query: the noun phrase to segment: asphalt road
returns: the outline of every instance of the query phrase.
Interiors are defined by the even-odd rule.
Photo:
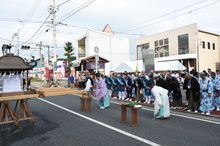
[[[41,99],[32,99],[28,101],[35,118],[36,122],[33,124],[31,120],[20,122],[17,128],[13,123],[9,124],[0,125],[0,146],[6,146],[10,145],[15,146],[39,146],[37,145],[46,146],[50,145],[57,146],[75,146],[94,145],[98,146],[111,145],[123,146],[136,145],[149,145],[180,146],[216,146],[220,144],[219,134],[220,130],[220,124],[219,119],[213,119],[218,122],[208,122],[213,120],[212,119],[205,121],[200,120],[200,117],[191,118],[193,114],[189,115],[179,116],[171,115],[171,117],[167,119],[153,119],[153,113],[151,109],[144,109],[138,110],[138,126],[134,127],[131,127],[131,116],[130,109],[127,110],[128,123],[120,123],[120,107],[112,102],[110,107],[104,110],[99,110],[96,99],[92,101],[92,113],[87,113],[80,110],[80,98],[75,95],[67,95],[63,96],[48,97]]]

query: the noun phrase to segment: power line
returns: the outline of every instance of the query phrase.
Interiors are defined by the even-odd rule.
[[[90,0],[88,1],[77,8],[67,14],[57,20],[59,20],[61,22],[67,19],[73,15],[77,13],[83,9],[87,7],[92,4],[92,3],[96,1],[97,0],[91,0],[93,1]]]
[[[46,22],[50,16],[50,13],[45,20],[38,29],[32,36],[32,37],[23,43],[24,44],[31,40],[39,31]]]
[[[41,32],[32,39],[32,42],[27,43],[30,44],[35,44],[40,37],[45,34],[46,34],[48,29],[44,29],[48,27],[45,27]]]
[[[133,27],[137,27],[137,26],[142,24],[145,23],[149,22],[150,21],[156,20],[156,19],[164,17],[169,15],[183,10],[196,5],[200,3],[204,2],[204,0],[201,0],[201,1],[194,3],[190,5],[184,7],[177,10],[175,10],[171,12],[164,14],[154,18],[147,20],[134,24],[121,28],[117,29],[123,31],[124,30],[125,32],[125,30],[130,28],[131,29]]]
[[[0,21],[6,21],[13,22],[17,22],[24,23],[28,21],[24,19],[22,19],[18,18],[20,19],[16,18],[8,18],[0,17]],[[40,20],[30,20],[27,22],[32,23],[41,23],[44,21]]]
[[[144,27],[156,24],[170,20],[184,15],[190,14],[195,11],[197,11],[204,8],[217,3],[220,2],[220,0],[216,1],[212,3],[206,5],[195,9],[187,12],[185,13],[184,13],[174,16],[173,17],[162,20],[149,24],[140,26],[132,29],[128,29],[124,31],[123,31],[119,33],[127,32],[139,29],[144,28]]]
[[[29,22],[33,15],[36,11],[38,7],[41,2],[41,0],[36,0],[34,4],[28,14],[25,19],[24,19],[26,23],[24,23],[26,24],[22,23],[20,29],[19,28],[20,32],[28,22]]]

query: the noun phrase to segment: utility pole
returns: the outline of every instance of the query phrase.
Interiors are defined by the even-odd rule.
[[[16,35],[17,38],[17,42],[16,49],[18,57],[19,55],[19,28],[18,31],[13,34],[12,38],[13,40]]]
[[[40,42],[40,44],[35,45],[39,47],[39,51],[40,63],[40,73],[41,71],[40,76],[41,82],[42,84],[42,73],[43,75],[42,71],[43,73],[42,66],[42,59],[43,61],[42,54],[42,42]]]
[[[48,68],[50,65],[50,48],[48,44]]]
[[[56,13],[58,9],[56,6],[55,0],[53,0],[53,5],[50,5],[49,9],[49,13],[52,15],[53,15],[52,21],[53,29],[53,55],[54,53],[53,58],[53,77],[55,82],[57,81],[57,77],[55,71],[56,73],[57,67],[57,40],[56,36],[57,38],[56,33],[57,33],[56,30]]]
[[[40,76],[41,82],[42,84],[42,82],[43,76],[42,78],[43,72],[42,74],[43,70],[42,67],[43,69],[43,50],[42,52],[43,48],[41,47],[48,47],[48,51],[49,50],[49,46],[47,45],[43,45],[41,41],[40,44],[37,44],[35,45],[39,47],[39,52],[40,62],[41,76],[40,74],[41,78]],[[49,52],[48,55],[49,57]],[[48,59],[49,61],[49,58]]]
[[[56,32],[56,23],[57,25],[56,20],[56,13],[58,10],[59,6],[63,5],[64,4],[69,1],[71,0],[68,0],[64,2],[57,6],[56,5],[55,0],[53,0],[53,5],[50,5],[49,9],[49,13],[52,15],[53,15],[52,21],[53,27],[53,46],[54,50],[53,63],[54,61],[53,66],[54,70],[53,75],[54,73],[54,79],[55,83],[57,81],[57,77],[55,71],[56,73],[57,67],[57,47]]]
[[[55,4],[55,0],[53,0],[53,39],[54,53],[54,59],[53,57],[54,61],[54,81],[56,82],[57,81],[57,77],[55,71],[56,73],[57,67],[57,49],[56,34],[56,16],[57,8]]]
[[[55,73],[57,69],[57,47],[56,32],[56,12],[58,11],[58,7],[56,7],[55,2],[55,0],[53,0],[53,5],[50,5],[49,9],[49,13],[52,15],[53,15],[52,21],[53,29],[53,46],[54,50],[53,61],[53,75],[54,81],[57,81],[57,78]]]
[[[19,48],[19,30],[18,28],[17,37],[17,44],[18,42],[17,47],[18,55],[19,57],[19,51],[20,53]]]

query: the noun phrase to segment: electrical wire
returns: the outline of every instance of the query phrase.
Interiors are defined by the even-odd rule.
[[[197,8],[187,12],[174,16],[173,17],[162,20],[149,24],[140,26],[135,28],[129,29],[128,29],[125,31],[119,32],[122,33],[127,32],[143,28],[147,26],[155,25],[156,24],[170,20],[184,15],[190,14],[195,11],[197,11],[204,8],[215,4],[219,2],[220,2],[220,0],[213,2],[204,6]]]
[[[34,4],[28,14],[24,20],[25,20],[25,23],[22,23],[20,28],[19,29],[21,32],[22,30],[25,26],[30,20],[36,11],[38,7],[41,2],[41,0],[36,0]]]
[[[127,29],[131,29],[133,27],[137,27],[137,26],[142,24],[145,23],[149,23],[149,21],[151,21],[164,17],[175,13],[183,10],[194,6],[203,2],[205,1],[203,0],[200,1],[195,3],[194,3],[190,5],[184,7],[177,10],[175,10],[171,12],[164,14],[154,18],[147,20],[137,23],[131,25],[121,28],[117,29],[118,31],[122,31]]]
[[[39,31],[46,22],[50,16],[50,13],[45,20],[38,29],[28,40],[23,43],[24,44],[30,41]]]
[[[22,19],[18,18],[20,19],[16,18],[8,18],[0,17],[0,21],[4,21],[13,22],[19,22],[23,23],[24,22],[28,22],[24,19]],[[40,20],[29,20],[29,23],[41,23],[44,21]]]
[[[90,0],[88,1],[77,8],[67,14],[57,20],[59,20],[61,22],[67,19],[77,13],[90,5],[97,0],[91,0],[93,1]]]

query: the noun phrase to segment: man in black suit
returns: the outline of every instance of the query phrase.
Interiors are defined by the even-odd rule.
[[[197,113],[199,108],[199,103],[200,97],[199,93],[200,91],[200,86],[198,82],[195,78],[190,76],[189,74],[186,74],[185,77],[183,89],[187,90],[186,91],[186,95],[188,100],[188,110],[189,112],[193,110],[194,110],[195,113]]]

